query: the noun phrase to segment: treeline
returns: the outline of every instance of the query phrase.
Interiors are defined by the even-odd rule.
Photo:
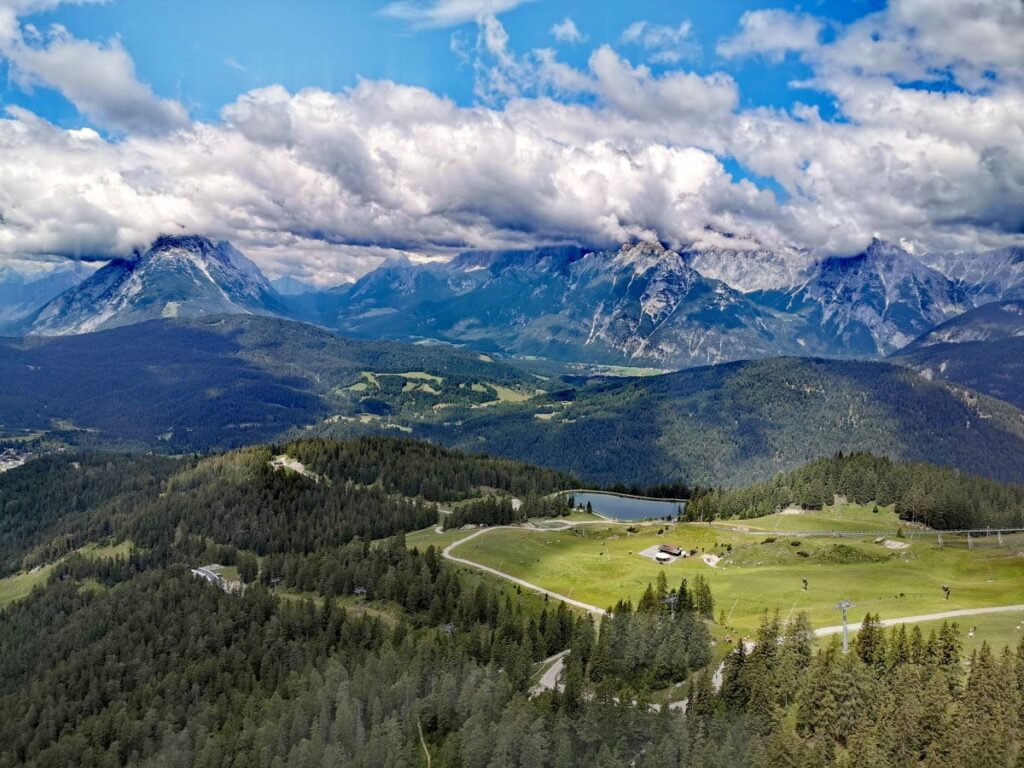
[[[569,499],[561,495],[541,496],[530,494],[516,509],[512,498],[491,496],[457,505],[449,514],[443,514],[443,529],[459,528],[468,524],[491,525],[507,525],[521,523],[531,518],[567,516],[573,511]]]
[[[354,538],[378,539],[436,524],[436,502],[494,491],[525,497],[525,515],[552,514],[543,495],[574,483],[567,475],[510,461],[466,455],[410,440],[370,437],[344,442],[317,440],[295,442],[283,447],[253,447],[203,458],[173,459],[156,456],[82,453],[45,456],[0,476],[0,575],[55,560],[90,541],[131,538],[147,549],[165,551],[173,547],[200,553],[209,542],[261,554],[329,549]],[[318,477],[270,467],[271,457],[286,451]]]
[[[0,576],[40,562],[51,562],[87,542],[105,538],[113,532],[113,520],[135,505],[139,498],[155,497],[171,474],[189,466],[190,462],[155,456],[82,452],[77,454],[57,454],[41,456],[14,470],[0,474]]]
[[[388,492],[435,501],[455,501],[478,495],[481,488],[501,491],[515,496],[540,495],[575,486],[576,481],[568,474],[507,459],[467,454],[420,441],[373,436],[367,436],[355,440],[333,441],[318,439],[297,441],[284,446],[283,451],[302,462],[306,467],[336,482],[349,481],[365,485],[379,483]]]
[[[378,485],[364,485],[353,482],[320,482],[292,471],[276,470],[269,465],[273,450],[263,447],[242,450],[205,460],[193,469],[171,477],[163,493],[139,506],[122,527],[123,534],[147,548],[168,545],[190,535],[266,555],[277,552],[320,550],[359,537],[368,540],[387,537],[398,531],[420,529],[436,522],[437,508],[421,499],[399,496]]]
[[[964,665],[959,627],[946,623],[925,640],[917,627],[908,632],[902,625],[886,634],[869,615],[849,654],[842,654],[836,639],[826,648],[812,654],[812,633],[805,615],[783,626],[776,615],[763,621],[754,649],[748,654],[741,648],[726,658],[721,689],[716,695],[705,675],[695,687],[683,730],[700,751],[686,762],[660,762],[675,751],[669,744],[649,752],[643,766],[697,764],[770,766],[809,765],[876,768],[1012,766],[1021,755],[1019,746],[1024,722],[1024,644],[996,655],[986,644]]]
[[[0,622],[0,765],[95,766],[136,764],[164,750],[171,759],[176,745],[186,740],[208,749],[219,731],[243,716],[240,701],[258,709],[271,705],[271,696],[286,696],[297,680],[341,649],[354,660],[362,659],[386,640],[389,633],[376,619],[354,617],[329,605],[319,611],[311,602],[286,604],[257,589],[241,597],[228,596],[192,577],[183,567],[164,571],[151,571],[102,592],[84,591],[76,581],[59,581],[25,601],[6,609]]]
[[[636,484],[626,485],[619,482],[608,486],[604,490],[611,493],[662,499],[688,499],[695,495],[699,496],[707,490],[698,485],[693,486],[684,482],[667,482],[644,486]]]
[[[857,503],[894,504],[897,514],[903,519],[942,529],[1024,526],[1024,487],[962,474],[954,469],[922,463],[899,462],[865,453],[840,454],[821,459],[768,481],[736,490],[712,490],[695,497],[686,507],[685,518],[689,520],[706,520],[731,517],[746,518],[772,514],[792,504],[816,510],[832,503],[837,494]]]

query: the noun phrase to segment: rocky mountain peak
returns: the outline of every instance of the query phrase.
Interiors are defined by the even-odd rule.
[[[161,235],[147,251],[133,259],[112,261],[80,284],[66,291],[42,307],[31,320],[27,330],[32,333],[50,335],[87,332],[162,317],[192,317],[220,313],[250,313],[271,314],[281,311],[280,299],[258,267],[227,241],[215,243],[200,235]]]

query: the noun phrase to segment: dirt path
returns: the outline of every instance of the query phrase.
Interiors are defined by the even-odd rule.
[[[1020,611],[1024,611],[1024,605],[1009,605],[1005,606],[987,607],[954,610],[899,618],[883,619],[878,623],[884,627],[906,624],[996,613]],[[815,630],[815,634],[818,638],[842,633],[843,629],[842,625],[836,625],[822,628]],[[849,623],[848,627],[850,632],[855,632],[860,629],[861,623]]]
[[[425,754],[427,768],[431,768],[432,760],[431,754],[423,734],[421,722],[417,718],[417,725],[419,738],[423,751]]]
[[[457,547],[491,530],[496,530],[502,528],[517,528],[521,530],[535,530],[539,532],[545,532],[541,529],[522,528],[517,526],[494,526],[496,527],[478,529],[469,535],[450,544],[443,550],[442,556],[446,559],[492,574],[535,592],[545,595],[597,615],[604,616],[607,612],[603,609],[546,589],[491,567],[453,555],[452,551]]]
[[[542,692],[555,689],[565,664],[565,658],[569,651],[564,650],[541,662],[542,665],[550,663],[550,665],[544,672],[539,680],[531,689],[531,695],[536,695]]]

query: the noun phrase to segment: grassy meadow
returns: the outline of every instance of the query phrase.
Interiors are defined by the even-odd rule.
[[[492,530],[456,548],[454,554],[603,608],[626,596],[636,601],[648,583],[664,570],[672,586],[699,573],[709,580],[716,600],[716,619],[724,612],[728,626],[745,635],[753,631],[763,611],[779,610],[784,617],[795,611],[807,611],[815,627],[832,626],[842,621],[835,604],[847,597],[855,603],[850,619],[859,621],[866,612],[878,613],[883,619],[978,607],[1024,604],[1024,536],[1005,537],[1003,548],[989,541],[968,550],[962,541],[938,547],[933,536],[895,536],[898,523],[891,509],[872,513],[872,507],[843,506],[812,514],[774,516],[738,522],[732,530],[728,523],[712,525],[695,523],[627,528],[622,525],[581,526],[565,531]],[[697,555],[662,566],[637,553],[662,542],[697,550]],[[788,524],[803,531],[873,530],[878,532],[861,538],[797,537],[783,531]],[[1002,626],[997,616],[963,618],[961,625]],[[714,568],[700,556],[710,554],[722,558]],[[941,587],[945,585],[952,589],[947,601]],[[1011,630],[999,629],[999,637],[1008,637]]]
[[[52,563],[0,578],[0,608],[28,596],[35,586],[45,584],[55,567],[56,563]],[[98,559],[105,558],[112,558],[126,555],[131,551],[133,544],[128,540],[115,545],[104,545],[92,543],[86,545],[77,550],[80,554]]]

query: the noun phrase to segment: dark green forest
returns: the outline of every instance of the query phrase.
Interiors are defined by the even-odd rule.
[[[80,447],[152,450],[173,455],[315,436],[338,438],[400,430],[414,437],[473,452],[484,452],[560,469],[593,484],[636,486],[671,484],[740,486],[763,480],[839,450],[870,452],[900,460],[926,461],[1005,481],[1024,482],[1024,419],[1018,408],[941,380],[930,381],[903,366],[875,362],[782,358],[730,363],[640,379],[573,373],[552,364],[534,370],[532,361],[509,361],[447,346],[345,339],[306,324],[253,316],[224,316],[192,320],[162,320],[78,336],[44,339],[0,340],[0,367],[6,375],[0,394],[0,437],[42,432],[48,441]],[[992,355],[968,362],[991,376],[980,391],[1011,392],[1015,382],[1008,368],[983,365]],[[494,386],[513,388],[523,402],[501,401]],[[434,378],[409,381],[397,374],[423,372]]]
[[[834,643],[815,651],[808,617],[766,615],[752,648],[728,645],[720,675],[711,633],[717,602],[703,577],[670,585],[663,570],[636,602],[620,601],[601,620],[455,566],[433,548],[409,549],[404,532],[436,524],[439,502],[479,517],[513,511],[505,502],[514,493],[547,514],[560,514],[562,502],[545,506],[543,496],[572,479],[551,471],[402,440],[367,438],[343,443],[316,440],[189,458],[80,453],[44,457],[0,476],[0,538],[5,572],[59,558],[46,584],[0,611],[0,766],[206,768],[314,766],[500,768],[743,766],[1018,766],[1024,729],[1024,643],[1013,652],[984,648],[964,660],[959,628],[951,623],[929,636],[901,628],[886,632],[870,614],[847,656]],[[833,486],[858,499],[892,482],[896,504],[908,466],[861,455],[835,457],[786,476],[784,492],[818,487],[819,502]],[[190,567],[211,562],[236,566],[244,588],[228,592],[191,574]],[[72,551],[85,541],[114,542],[128,538],[135,544],[128,554],[98,559]],[[535,689],[538,664],[565,651],[557,688]],[[1005,486],[954,476],[984,504],[1002,503]],[[303,462],[304,472],[271,466],[272,457],[284,453]],[[932,486],[951,471],[930,468],[921,482]],[[694,505],[730,497],[716,491],[698,495]],[[468,499],[499,493],[487,504]]]
[[[992,527],[1024,527],[1024,486],[1007,484],[963,474],[953,469],[916,462],[897,462],[870,454],[857,453],[822,459],[766,482],[735,490],[699,490],[684,511],[687,520],[706,520],[731,517],[748,518],[771,514],[793,504],[816,510],[832,502],[837,494],[860,504],[895,505],[895,511],[903,519],[943,530]]]
[[[539,496],[534,493],[529,493],[517,509],[511,498],[492,496],[458,505],[442,518],[443,529],[456,529],[468,524],[495,525],[506,525],[524,522],[531,518],[567,516],[573,511],[570,498],[560,495]]]
[[[737,487],[766,479],[837,451],[874,453],[905,461],[923,461],[1009,482],[1024,482],[1024,419],[1016,407],[936,381],[929,381],[905,368],[884,363],[780,358],[718,365],[645,378],[596,381],[561,395],[557,416],[543,421],[534,417],[535,408],[512,407],[471,411],[456,424],[414,424],[414,434],[450,445],[494,453],[569,471],[590,483],[644,486],[673,483]]]
[[[4,373],[4,385],[0,392],[0,434],[22,430],[48,430],[71,445],[150,449],[168,453],[230,448],[278,439],[291,428],[316,423],[335,413],[360,413],[360,403],[342,392],[365,371],[386,372],[423,371],[453,379],[452,386],[480,379],[510,385],[538,382],[529,373],[499,361],[485,362],[475,353],[444,346],[425,347],[397,342],[348,340],[308,324],[257,316],[240,315],[146,322],[96,333],[50,338],[0,339],[0,368]]]
[[[680,689],[690,703],[685,712],[647,707],[650,686],[677,681],[710,656],[704,620],[694,608],[672,612],[650,599],[635,610],[623,603],[601,629],[561,608],[525,609],[515,594],[485,587],[459,592],[459,578],[429,554],[408,553],[397,543],[382,554],[399,561],[389,581],[412,583],[411,574],[436,567],[445,597],[431,597],[437,615],[409,603],[396,624],[354,615],[332,603],[282,600],[260,585],[233,596],[191,577],[180,566],[147,569],[130,576],[105,575],[110,586],[83,588],[85,573],[57,575],[48,587],[2,613],[0,641],[0,765],[73,766],[394,766],[431,765],[475,768],[534,766],[789,766],[1012,766],[1017,757],[1024,718],[1024,647],[998,654],[985,646],[964,664],[958,627],[948,624],[928,638],[903,628],[884,633],[869,616],[847,656],[835,644],[814,653],[807,618],[766,617],[753,648],[727,655],[718,692],[707,666]],[[529,662],[563,647],[569,650],[561,689],[530,696],[528,685]]]
[[[297,441],[278,447],[260,446],[207,457],[182,458],[82,452],[47,456],[0,476],[0,575],[52,561],[91,541],[130,539],[154,553],[184,548],[193,557],[213,543],[258,554],[318,550],[358,538],[367,541],[434,525],[438,519],[436,503],[500,491],[535,498],[575,483],[570,476],[504,459],[465,454],[410,440],[369,436],[349,442]],[[304,462],[314,477],[271,466],[272,456],[286,452]],[[230,565],[234,557],[230,551],[219,554]]]

